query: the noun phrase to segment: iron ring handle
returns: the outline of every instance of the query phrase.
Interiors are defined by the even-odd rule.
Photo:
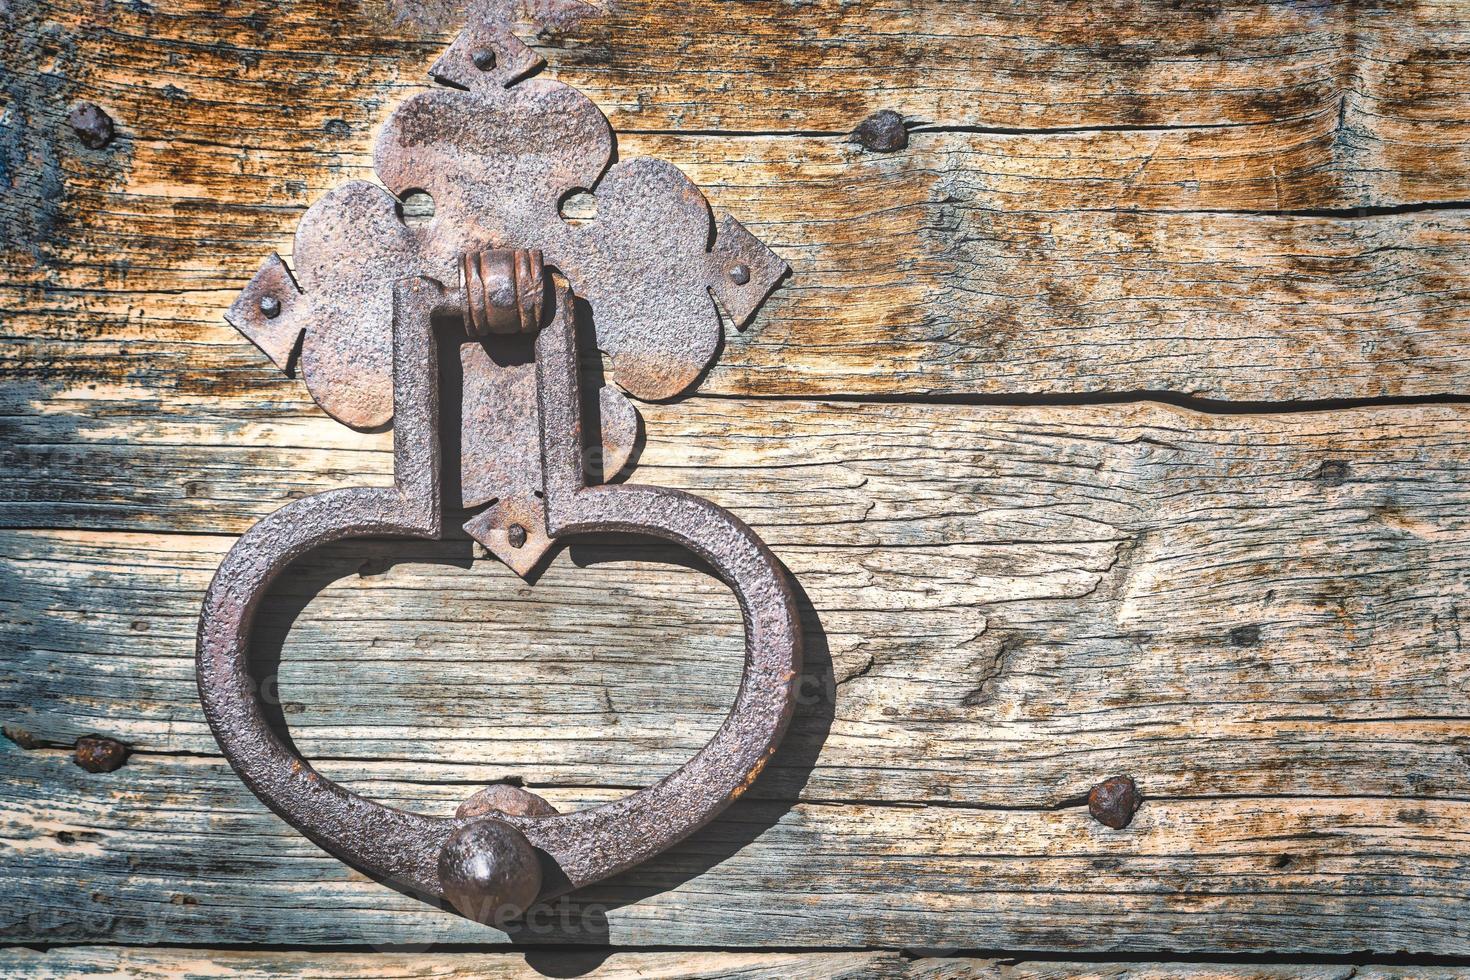
[[[742,681],[732,709],[710,741],[680,768],[653,785],[614,802],[565,814],[438,818],[389,807],[352,792],[316,772],[277,736],[263,714],[247,659],[254,614],[271,583],[294,559],[335,540],[373,536],[440,537],[443,529],[438,446],[438,395],[433,313],[465,312],[464,290],[448,291],[421,277],[395,285],[393,334],[395,486],[333,490],[294,501],[253,525],[228,552],[206,592],[198,633],[197,676],[205,715],[230,765],[264,803],[311,839],[341,859],[429,897],[450,899],[461,912],[483,922],[515,915],[534,900],[544,900],[610,876],[657,854],[707,823],[748,787],[770,758],[790,718],[801,657],[801,636],[790,582],[769,549],[737,518],[706,500],[675,490],[635,485],[586,487],[581,468],[579,387],[570,291],[558,286],[551,323],[538,335],[536,351],[548,536],[555,538],[602,531],[637,532],[669,540],[701,556],[736,594],[744,622],[746,650]]]

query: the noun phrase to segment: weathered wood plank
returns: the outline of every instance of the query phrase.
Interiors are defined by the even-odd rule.
[[[900,946],[1080,950],[1259,950],[1335,954],[1348,946],[1466,954],[1462,893],[1470,864],[1466,801],[1267,797],[1154,801],[1143,808],[1128,831],[1107,831],[1078,807],[1046,810],[782,803],[744,799],[690,840],[633,871],[544,909],[510,937],[527,944],[576,942],[618,946]],[[110,775],[85,774],[62,752],[22,749],[0,741],[7,777],[0,787],[0,942],[374,945],[500,942],[502,934],[430,908],[351,871],[268,813],[220,760],[141,755]],[[448,813],[460,788],[401,782],[376,787],[383,799]],[[561,807],[589,805],[619,791],[550,790],[546,796]]]
[[[1132,962],[1075,962],[1016,959],[989,960],[934,957],[912,961],[905,976],[942,980],[973,976],[1003,980],[1164,980],[1401,980],[1454,980],[1464,974],[1463,967],[1423,965],[1259,963],[1255,964],[1170,962],[1162,963]]]
[[[1461,394],[1469,361],[1470,220],[1462,211],[1361,219],[1063,211],[997,212],[958,182],[918,171],[852,186],[860,202],[822,190],[800,205],[801,187],[757,186],[738,192],[741,200],[793,191],[789,204],[741,208],[734,193],[722,197],[746,217],[765,214],[760,229],[797,270],[746,331],[729,331],[722,358],[700,388],[704,393],[826,395],[946,394],[999,395],[1153,391],[1251,401]],[[220,319],[235,291],[274,246],[287,251],[295,214],[271,216],[269,233],[234,221],[190,220],[186,228],[129,214],[133,232],[97,237],[118,261],[143,267],[115,290],[102,285],[121,270],[102,257],[53,283],[6,290],[4,370],[13,383],[30,382],[30,404],[79,388],[128,392],[155,403],[159,394],[256,400],[294,398],[270,363]],[[177,244],[229,235],[225,257]],[[145,267],[173,255],[187,268],[152,271]]]
[[[1190,5],[1158,0],[1042,10],[1007,3],[803,4],[720,5],[691,18],[689,5],[669,0],[598,3],[543,0],[483,5],[506,14],[559,71],[603,104],[618,129],[846,132],[874,109],[893,109],[924,123],[997,128],[1223,125],[1299,118],[1348,100],[1386,123],[1451,125],[1465,90],[1467,33],[1460,9],[1452,2],[1310,6],[1230,2]],[[100,8],[74,0],[50,0],[35,18],[57,24],[60,48],[95,46],[105,57],[62,61],[59,81],[95,85],[140,122],[166,132],[173,120],[136,90],[171,85],[174,99],[211,99],[213,137],[238,145],[240,134],[297,129],[303,120],[362,119],[397,86],[421,72],[466,16],[464,5],[411,0],[348,4],[324,0],[222,7],[207,0]]]
[[[747,519],[795,572],[809,596],[810,700],[762,792],[779,796],[1053,806],[1075,799],[1112,770],[1131,772],[1151,794],[1470,796],[1461,616],[1470,546],[1465,445],[1470,412],[1448,407],[1276,416],[1206,416],[1155,406],[1059,410],[832,404],[788,418],[770,417],[771,403],[696,401],[653,418],[641,478],[705,495]],[[729,593],[702,572],[665,563],[679,553],[577,545],[530,588],[492,561],[470,564],[470,542],[340,545],[307,559],[281,588],[260,673],[275,682],[297,744],[350,775],[452,778],[465,785],[518,776],[535,785],[643,785],[677,765],[716,727],[736,684],[741,634]],[[5,645],[15,668],[0,677],[4,721],[59,744],[98,728],[156,752],[212,752],[192,685],[192,636],[199,598],[230,537],[78,532],[12,532],[3,537]],[[162,503],[115,487],[117,520],[236,531],[309,481],[325,484],[355,473],[387,481],[386,453],[315,454],[251,449],[221,472],[253,476],[200,483],[196,495]],[[219,456],[176,444],[152,471],[128,455],[107,464],[144,484]]]
[[[833,405],[783,421],[764,403],[694,401],[656,422],[644,475],[706,494],[751,518],[804,583],[816,621],[812,685],[787,744],[745,804],[672,856],[583,898],[584,904],[638,902],[570,920],[578,939],[635,944],[903,944],[973,948],[1338,950],[1344,947],[1464,953],[1465,799],[1470,798],[1459,625],[1467,545],[1465,410],[1445,407],[1276,416],[1205,416],[1154,406],[1066,410]],[[13,778],[4,791],[3,941],[360,943],[482,941],[487,934],[354,876],[270,817],[215,757],[194,700],[189,651],[198,596],[228,537],[33,531],[4,536],[2,718],[53,745],[97,729],[142,749],[116,774],[84,775],[59,750],[4,746]],[[525,589],[491,565],[465,571],[466,545],[406,545],[387,566],[381,548],[337,549],[286,584],[277,614],[306,607],[287,638],[275,689],[294,740],[331,776],[388,801],[444,813],[485,780],[518,776],[562,805],[583,805],[668,772],[714,727],[733,690],[738,633],[728,595],[701,573],[583,550]],[[1128,831],[1104,832],[1076,801],[1093,780],[1119,770],[1135,775],[1150,799]]]
[[[1015,393],[1159,390],[1249,401],[1444,394],[1464,391],[1467,219],[1463,210],[1353,218],[1278,213],[1303,209],[1411,206],[1470,198],[1470,142],[1462,131],[1470,49],[1444,10],[1425,4],[1384,13],[1250,6],[1203,13],[1143,5],[1108,18],[1128,56],[1108,62],[1109,41],[1092,29],[1066,45],[1138,83],[1138,60],[1157,55],[1173,82],[1148,98],[1188,102],[1192,86],[1227,81],[1231,99],[1293,83],[1280,58],[1334,66],[1295,110],[1216,117],[1242,125],[1178,129],[1046,133],[918,132],[902,154],[870,155],[835,135],[698,136],[707,123],[624,136],[622,154],[654,153],[676,162],[779,249],[796,271],[750,331],[733,333],[705,391],[729,393]],[[220,311],[270,248],[286,250],[299,212],[327,188],[366,171],[369,131],[413,85],[443,39],[406,29],[405,40],[362,12],[305,2],[279,11],[222,15],[211,5],[113,10],[100,22],[89,7],[50,6],[51,20],[22,16],[10,159],[27,160],[0,201],[7,251],[3,307],[7,375],[53,389],[59,383],[231,392],[266,376],[262,361],[221,322]],[[554,70],[578,85],[631,74],[608,60],[647,59],[643,81],[678,102],[673,80],[742,92],[732,80],[754,69],[737,48],[718,71],[695,64],[720,46],[689,41],[690,17],[659,5],[619,7],[610,17],[585,19],[548,52]],[[1022,60],[1009,66],[972,51],[967,72],[946,72],[968,106],[995,107],[997,87],[1063,85],[1075,99],[1036,98],[1069,114],[1089,102],[1079,83],[1125,92],[1107,72],[1053,74],[1035,49],[1079,33],[1069,14],[1047,14],[1045,27],[1010,9],[969,5],[914,12],[951,45],[973,41]],[[869,44],[904,45],[883,22],[893,11],[859,4],[841,10],[726,7],[709,16],[750,20],[739,44],[819,47],[840,59]],[[69,99],[98,97],[118,113],[122,136],[109,151],[82,150],[59,121]],[[1220,36],[1189,42],[1215,70],[1191,73],[1146,40],[1187,24]],[[793,66],[789,83],[833,105],[833,71]],[[796,16],[842,28],[820,46],[784,21]],[[1014,16],[1042,34],[1018,43]],[[779,73],[782,58],[757,58],[761,73]],[[1308,22],[1327,33],[1296,44]]]
[[[1041,8],[1013,4],[920,2],[890,5],[727,6],[691,20],[684,4],[665,0],[654,4],[612,4],[608,23],[589,18],[546,38],[586,88],[607,100],[620,124],[633,128],[818,129],[842,131],[873,109],[890,108],[927,122],[984,127],[1048,127],[1116,125],[1213,125],[1296,117],[1346,99],[1405,127],[1447,119],[1442,108],[1466,96],[1466,34],[1462,12],[1454,3],[1296,5],[1133,3]]]
[[[144,980],[167,980],[206,975],[219,978],[301,978],[305,980],[338,980],[352,976],[385,980],[537,980],[549,976],[570,976],[624,980],[859,980],[924,976],[923,968],[913,968],[896,953],[732,953],[720,952],[614,953],[610,951],[523,953],[309,953],[194,949],[188,950],[146,950],[110,947],[81,947],[45,951],[0,950],[0,969],[40,980],[108,972]],[[949,960],[945,966],[956,979],[974,963],[974,977],[991,968],[985,961]]]
[[[1463,452],[1470,413],[1455,407],[1242,419],[1144,407],[1067,411],[698,400],[653,408],[640,478],[702,492],[750,519],[790,564],[810,595],[808,696],[783,753],[746,803],[673,855],[580,899],[571,920],[516,939],[663,945],[1265,950],[1408,949],[1462,955],[1470,734],[1460,620],[1470,533]],[[682,4],[633,2],[586,17],[562,6],[540,41],[556,73],[587,89],[626,131],[621,152],[671,158],[790,259],[797,273],[707,380],[711,394],[856,395],[1154,391],[1259,400],[1463,393],[1469,34],[1455,5],[1121,5],[1108,16],[997,5],[724,5],[697,19]],[[85,776],[57,750],[1,743],[12,778],[0,790],[0,941],[379,944],[497,940],[351,874],[267,814],[216,758],[191,689],[190,638],[201,589],[232,535],[291,495],[387,476],[386,438],[337,429],[217,319],[233,291],[322,189],[363,172],[368,131],[413,84],[445,38],[429,5],[307,2],[275,7],[10,5],[1,145],[3,254],[0,526],[72,529],[0,535],[0,717],[51,746],[100,729],[141,750],[118,774]],[[596,802],[669,771],[714,728],[733,691],[739,631],[727,593],[665,553],[582,546],[529,589],[449,544],[339,547],[307,562],[279,590],[261,664],[295,740],[332,775],[376,796],[444,812],[484,781],[518,776],[566,806]],[[1076,803],[1091,781],[1119,770],[1135,774],[1151,800],[1127,832],[1105,832]],[[840,136],[872,108],[897,108],[923,124],[903,154],[870,156]],[[122,137],[109,151],[82,151],[59,126],[74,99],[95,98],[117,114]]]
[[[0,949],[0,967],[38,980],[108,973],[146,980],[177,980],[181,977],[257,978],[298,977],[308,980],[367,977],[383,980],[460,980],[538,980],[546,976],[574,976],[605,980],[811,980],[914,978],[937,980],[1251,980],[1459,980],[1470,973],[1463,967],[1273,963],[1249,964],[1171,962],[1166,964],[1085,962],[934,956],[905,956],[891,952],[837,953],[639,952],[423,953],[322,953],[205,949],[145,949],[95,946],[42,950]]]

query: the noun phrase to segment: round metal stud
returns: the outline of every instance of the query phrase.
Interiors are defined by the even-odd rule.
[[[522,832],[500,820],[488,818],[474,821],[456,830],[443,845],[438,858],[439,875],[444,895],[462,914],[476,921],[489,923],[517,917],[536,900],[542,885],[540,860]]]

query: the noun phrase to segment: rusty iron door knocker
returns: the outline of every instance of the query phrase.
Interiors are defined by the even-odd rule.
[[[602,481],[627,466],[640,422],[627,393],[646,399],[667,399],[694,385],[719,348],[721,325],[712,295],[736,325],[744,323],[786,272],[786,264],[728,215],[715,228],[704,195],[672,165],[648,158],[613,163],[611,128],[592,102],[565,84],[529,76],[541,61],[504,26],[483,20],[470,24],[430,69],[438,85],[397,107],[375,144],[374,168],[387,187],[354,180],[314,204],[299,222],[291,270],[273,254],[242,292],[226,317],[284,370],[296,362],[313,397],[330,416],[358,428],[393,425],[394,486],[330,490],[290,503],[250,527],[224,559],[205,596],[198,636],[198,680],[205,714],[227,758],[255,794],[306,835],[339,858],[487,922],[516,916],[531,904],[610,876],[655,855],[707,823],[750,785],[775,750],[791,714],[802,639],[790,582],[772,553],[745,524],[708,501],[671,489]],[[441,478],[436,317],[461,323],[462,417],[459,506],[477,510],[464,529],[517,572],[527,576],[555,542],[575,535],[611,531],[657,536],[696,553],[734,590],[744,618],[744,676],[730,714],[705,746],[666,779],[615,802],[562,815],[526,791],[496,786],[472,796],[453,818],[432,818],[370,801],[319,775],[278,737],[264,717],[248,667],[252,619],[269,585],[288,564],[316,547],[352,536],[442,537],[445,506]],[[576,305],[590,306],[597,347],[609,356],[617,384],[583,398]],[[595,193],[597,218],[580,224],[563,220],[558,205],[576,190]],[[426,225],[405,223],[399,201],[412,191],[430,195],[435,215]]]

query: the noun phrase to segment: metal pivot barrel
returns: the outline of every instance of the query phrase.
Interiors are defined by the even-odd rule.
[[[533,333],[541,328],[546,282],[542,252],[538,249],[494,249],[481,252],[468,252],[462,255],[459,263],[464,296],[464,322],[468,336],[478,338],[494,334]]]

